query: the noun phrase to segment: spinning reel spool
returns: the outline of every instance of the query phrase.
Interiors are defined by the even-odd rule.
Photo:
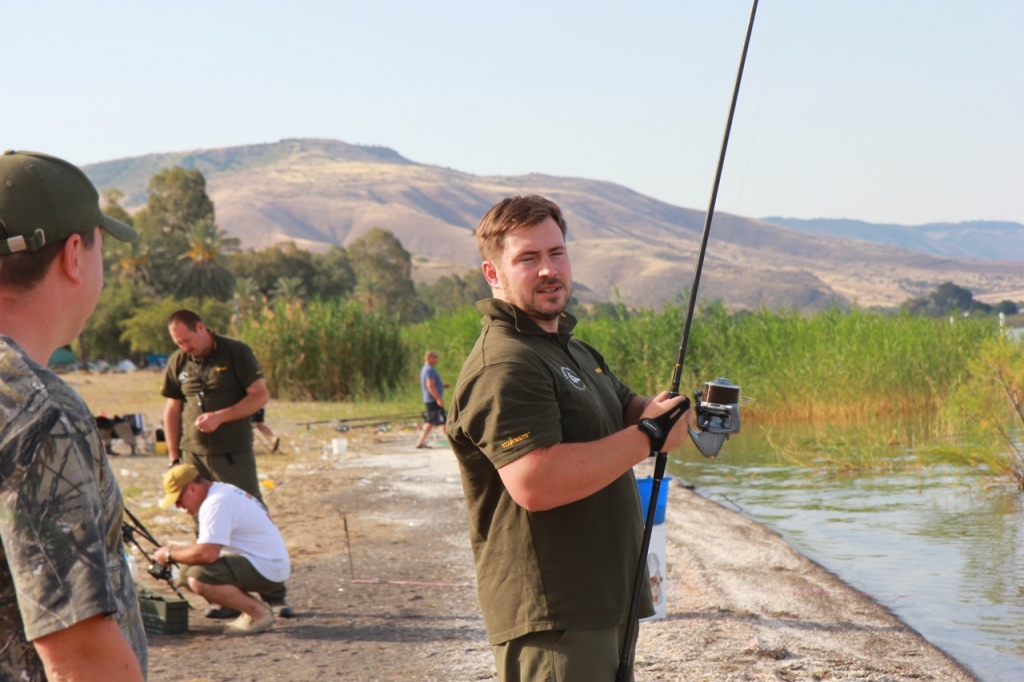
[[[740,388],[732,384],[728,379],[723,377],[705,383],[703,391],[694,391],[694,412],[697,429],[689,427],[689,435],[698,449],[705,458],[715,458],[730,435],[740,431],[739,405],[740,401]]]

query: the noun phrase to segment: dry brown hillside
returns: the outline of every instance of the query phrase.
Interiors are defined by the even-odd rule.
[[[219,223],[247,247],[261,247],[289,239],[311,250],[347,243],[376,225],[392,231],[416,257],[417,277],[422,280],[477,266],[479,259],[470,231],[484,212],[500,198],[513,194],[540,193],[559,203],[567,215],[577,297],[584,301],[611,300],[617,291],[627,305],[653,305],[676,294],[690,283],[704,218],[703,211],[675,207],[609,182],[535,174],[523,176],[478,176],[410,161],[387,148],[353,146],[339,141],[301,139],[261,145],[155,155],[96,164],[85,169],[99,188],[116,187],[127,194],[129,207],[145,202],[145,184],[151,174],[175,164],[204,171]],[[948,279],[968,288],[981,300],[1024,300],[1024,262],[979,262],[929,256],[881,245],[810,234],[777,225],[726,214],[716,214],[701,286],[702,297],[723,299],[729,307],[794,307],[814,311],[836,301],[867,306],[894,306],[913,296],[921,296]]]

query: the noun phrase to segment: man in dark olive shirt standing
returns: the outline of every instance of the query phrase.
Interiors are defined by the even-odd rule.
[[[566,225],[558,205],[533,195],[502,200],[484,216],[474,234],[484,262],[482,269],[495,297],[477,304],[485,316],[481,335],[462,369],[449,408],[448,433],[461,468],[478,580],[478,593],[500,680],[614,680],[618,665],[643,530],[633,466],[647,458],[654,438],[635,426],[640,419],[661,419],[684,400],[663,394],[653,398],[639,397],[615,377],[597,351],[571,335],[576,320],[565,312],[571,292],[571,267],[565,242]],[[664,449],[676,448],[685,439],[688,411],[676,423],[666,422]],[[647,589],[640,616],[653,614]]]

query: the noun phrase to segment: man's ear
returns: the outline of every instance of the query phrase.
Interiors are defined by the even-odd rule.
[[[495,266],[492,262],[485,260],[482,264],[482,271],[489,286],[493,289],[501,289],[497,274],[497,270]]]
[[[81,267],[81,255],[84,250],[84,245],[80,234],[76,233],[67,238],[61,252],[59,259],[59,265],[62,271],[71,281],[74,285],[79,285],[83,282]]]

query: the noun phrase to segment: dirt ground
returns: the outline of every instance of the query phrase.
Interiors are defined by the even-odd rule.
[[[150,635],[150,676],[151,681],[247,680],[464,681],[496,679],[473,584],[475,580],[456,461],[442,441],[429,451],[414,450],[414,431],[407,427],[376,434],[371,428],[348,432],[348,452],[336,455],[326,446],[332,431],[309,437],[297,426],[285,435],[284,454],[258,454],[268,504],[292,554],[293,572],[287,587],[297,618],[279,619],[272,631],[243,639],[222,636],[223,622],[202,617],[203,600],[187,593],[194,606],[187,635]],[[976,679],[880,606],[790,548],[779,535],[680,486],[672,486],[668,510],[668,618],[642,625],[637,656],[637,680],[721,681],[760,680],[926,681],[953,682]],[[192,522],[182,514],[156,508],[165,458],[149,455],[111,458],[130,507],[159,538],[182,544],[189,542]],[[140,581],[155,591],[169,592],[146,574]]]
[[[256,450],[267,503],[288,544],[293,567],[288,600],[298,613],[295,619],[279,619],[272,631],[248,638],[227,638],[222,633],[224,622],[202,617],[203,600],[185,592],[197,609],[190,612],[189,633],[181,635],[150,635],[150,681],[316,680],[462,682],[496,679],[474,588],[475,579],[456,460],[442,440],[427,452],[414,449],[415,425],[392,424],[386,431],[368,427],[338,434],[329,423],[304,424],[308,421],[354,416],[352,404],[270,402],[267,422],[283,439],[277,454],[261,443]],[[884,609],[789,547],[779,535],[676,484],[669,493],[667,520],[668,618],[641,625],[636,671],[637,681],[732,682],[736,681],[959,682],[976,678]],[[110,458],[128,506],[161,541],[184,544],[194,539],[194,523],[184,514],[157,508],[166,458],[150,454]],[[140,372],[126,375],[72,375],[67,378],[98,414],[145,413],[150,426],[160,423],[159,374]],[[141,584],[170,596],[166,587],[143,572]],[[330,439],[347,437],[348,452],[334,455]]]

